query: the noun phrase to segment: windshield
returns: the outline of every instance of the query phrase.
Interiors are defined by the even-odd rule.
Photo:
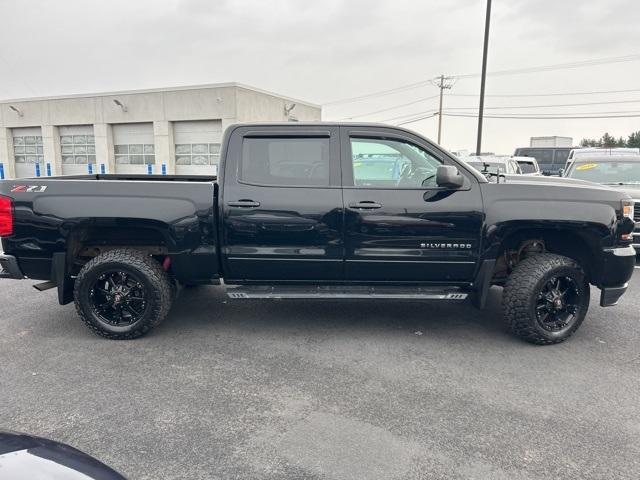
[[[537,169],[533,163],[523,162],[518,162],[521,170],[523,174],[533,173],[537,173]]]
[[[566,176],[572,178],[581,179],[603,184],[640,184],[640,162],[622,161],[614,161],[600,162],[594,161],[592,162],[580,162],[575,164],[570,170]]]

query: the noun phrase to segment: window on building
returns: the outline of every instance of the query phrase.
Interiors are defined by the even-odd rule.
[[[60,134],[60,143],[62,162],[64,164],[96,164],[95,140],[93,134],[82,134],[68,135]]]
[[[115,158],[116,164],[130,164],[134,165],[155,164],[155,150],[153,144],[120,144],[114,146]]]
[[[330,157],[329,152],[330,138],[245,138],[243,142],[241,165],[241,180],[251,183],[266,185],[301,186],[329,186]]]
[[[218,164],[220,152],[220,144],[216,143],[199,143],[187,144],[184,143],[175,145],[176,161],[176,165],[211,165]]]
[[[14,157],[16,163],[44,163],[42,135],[13,135]]]

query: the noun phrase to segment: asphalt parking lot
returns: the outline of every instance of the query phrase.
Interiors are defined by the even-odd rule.
[[[469,305],[407,302],[257,302],[227,301],[218,287],[184,290],[165,323],[143,339],[124,342],[105,341],[89,332],[76,317],[73,305],[58,306],[53,291],[37,293],[29,281],[0,283],[0,428],[29,432],[67,442],[105,461],[132,479],[463,479],[636,479],[640,477],[640,269],[636,272],[629,291],[616,308],[600,309],[594,297],[586,323],[570,341],[553,347],[534,347],[509,336],[500,325],[499,288],[492,291],[488,310],[479,313]]]

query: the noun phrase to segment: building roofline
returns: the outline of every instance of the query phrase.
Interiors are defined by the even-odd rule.
[[[104,92],[72,94],[48,96],[23,98],[0,99],[0,104],[5,104],[15,102],[28,102],[69,99],[82,98],[101,97],[119,95],[130,95],[148,93],[156,93],[194,90],[212,88],[239,88],[279,98],[311,107],[317,108],[321,108],[321,105],[286,96],[273,92],[236,82],[228,82],[224,83],[206,84],[154,88],[146,89],[127,90]]]

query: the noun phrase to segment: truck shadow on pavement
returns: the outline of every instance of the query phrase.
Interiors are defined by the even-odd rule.
[[[197,331],[203,334],[212,330],[261,332],[282,335],[330,335],[339,332],[365,336],[367,332],[404,331],[417,335],[446,336],[454,335],[478,339],[478,333],[495,337],[509,337],[503,325],[500,304],[503,289],[496,287],[491,289],[486,309],[479,311],[468,301],[455,302],[388,300],[230,300],[220,287],[203,286],[195,289],[184,289],[177,298],[167,319],[151,335],[171,335],[181,331]]]

